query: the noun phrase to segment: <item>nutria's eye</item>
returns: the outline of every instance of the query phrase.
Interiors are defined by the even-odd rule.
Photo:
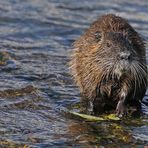
[[[96,33],[95,31],[95,39],[98,41],[102,40],[101,39],[101,34],[98,30]]]
[[[106,44],[107,47],[111,47],[111,45],[108,41]]]

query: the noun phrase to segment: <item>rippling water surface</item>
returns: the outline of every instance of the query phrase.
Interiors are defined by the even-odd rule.
[[[68,147],[66,146],[79,147],[103,146],[110,147],[124,146],[131,147],[131,146],[142,147],[148,144],[148,120],[147,116],[141,118],[141,119],[119,123],[113,122],[94,123],[90,122],[83,122],[63,114],[61,110],[68,108],[73,105],[78,104],[80,99],[78,89],[74,84],[69,73],[68,66],[69,57],[72,43],[89,25],[93,21],[102,14],[113,13],[128,19],[132,26],[147,40],[148,38],[148,0],[136,0],[132,1],[126,0],[119,1],[115,0],[57,0],[0,0],[0,57],[1,61],[0,72],[0,143],[1,147],[17,147],[21,146],[40,147]],[[145,103],[143,106],[143,111],[148,114],[147,100],[148,96],[145,96]]]

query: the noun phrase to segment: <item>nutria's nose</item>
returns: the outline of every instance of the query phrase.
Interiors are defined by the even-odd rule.
[[[130,60],[131,58],[131,53],[129,52],[121,52],[118,56],[119,60]]]

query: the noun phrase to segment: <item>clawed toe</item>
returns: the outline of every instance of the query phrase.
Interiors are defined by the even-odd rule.
[[[123,102],[124,101],[119,101],[116,108],[116,115],[120,118],[124,116],[125,114],[126,116],[126,108]]]

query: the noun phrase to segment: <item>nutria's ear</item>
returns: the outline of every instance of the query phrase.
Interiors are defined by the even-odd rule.
[[[97,31],[96,31],[94,35],[95,35],[95,39],[98,41],[100,41],[102,36],[101,32]]]

